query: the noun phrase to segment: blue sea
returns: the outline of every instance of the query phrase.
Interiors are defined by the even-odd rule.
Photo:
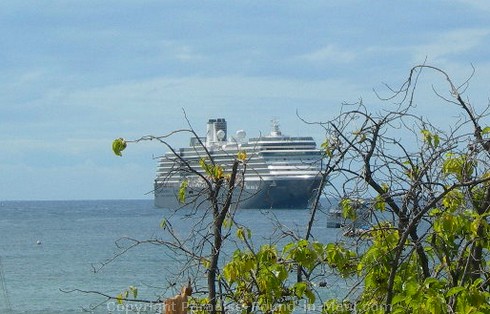
[[[91,293],[67,292],[75,289],[100,292],[109,295],[116,295],[131,286],[138,287],[138,298],[155,300],[175,294],[177,290],[167,289],[170,278],[179,268],[181,261],[174,253],[161,246],[142,244],[126,252],[97,271],[93,271],[122,251],[116,244],[117,239],[132,238],[140,240],[151,239],[163,239],[169,235],[159,225],[164,217],[171,223],[172,227],[184,236],[190,226],[199,221],[196,215],[184,210],[176,213],[164,209],[154,208],[152,200],[106,200],[101,201],[0,201],[0,313],[79,313],[85,311],[95,313],[137,313],[141,308],[128,304],[122,307],[100,295]],[[257,244],[273,242],[281,238],[284,231],[304,234],[309,214],[308,209],[267,211],[255,210],[246,210],[237,212],[237,222],[248,226],[252,232],[252,241]],[[325,215],[319,214],[314,229],[315,239],[324,242],[336,241],[341,237],[339,229],[326,228]],[[331,286],[332,291],[345,289],[345,283],[337,282]],[[146,313],[156,313],[160,308],[146,305]],[[119,240],[120,244],[127,245],[129,241]]]

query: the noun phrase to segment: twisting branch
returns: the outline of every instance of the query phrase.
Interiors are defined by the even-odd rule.
[[[149,300],[134,298],[114,296],[104,293],[97,291],[92,290],[72,289],[59,289],[61,292],[66,293],[76,293],[93,294],[105,297],[108,300],[114,300],[132,302],[157,304],[163,302],[159,299],[155,300]]]

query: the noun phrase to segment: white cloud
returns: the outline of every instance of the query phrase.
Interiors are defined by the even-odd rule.
[[[477,47],[486,47],[490,33],[490,28],[470,28],[468,29],[458,29],[445,32],[433,32],[421,34],[416,43],[401,43],[397,45],[368,46],[362,50],[363,54],[370,55],[401,56],[409,56],[412,61],[416,64],[421,64],[426,58],[429,63],[440,62],[447,62],[452,58],[474,52]],[[470,59],[466,65],[470,63]]]
[[[63,101],[74,111],[78,108],[84,108],[77,111],[89,114],[80,122],[73,120],[77,127],[69,130],[71,137],[94,139],[104,136],[135,138],[146,134],[163,134],[186,126],[182,110],[184,109],[198,132],[209,118],[218,116],[227,118],[233,126],[245,128],[250,132],[267,131],[269,119],[274,118],[296,120],[296,109],[307,115],[312,114],[316,119],[319,109],[326,118],[334,114],[329,108],[340,105],[344,101],[355,101],[366,91],[370,91],[373,86],[360,86],[354,83],[339,79],[309,80],[278,78],[231,76],[207,77],[199,76],[187,77],[162,77],[148,80],[132,81],[95,88],[86,88],[65,94]],[[261,119],[248,119],[244,126],[243,116],[249,117],[260,111]],[[178,141],[177,145],[187,144],[187,137],[181,138],[176,137],[171,140]]]
[[[342,49],[337,47],[336,45],[331,44],[322,48],[307,54],[303,55],[300,57],[311,62],[326,62],[343,63],[347,63],[355,60],[357,56],[354,52],[347,50]]]
[[[194,48],[187,44],[179,43],[178,41],[168,40],[164,40],[157,44],[156,48],[159,52],[160,57],[165,58],[175,59],[182,62],[191,62],[201,61],[205,59],[203,55],[197,52]]]
[[[231,97],[239,100],[244,98],[251,99],[259,99],[264,97],[275,98],[304,98],[320,100],[330,98],[334,95],[340,95],[345,94],[340,90],[341,86],[345,91],[352,92],[352,88],[356,88],[354,84],[348,84],[342,80],[314,80],[306,81],[297,79],[257,77],[227,76],[210,77],[200,76],[190,76],[188,77],[164,77],[148,80],[133,82],[129,82],[92,89],[83,90],[69,96],[75,101],[83,103],[88,100],[101,99],[106,100],[104,105],[112,105],[122,109],[120,104],[139,103],[144,102],[148,104],[158,105],[167,100],[174,101],[171,105],[175,105],[189,101],[209,102],[211,98]]]
[[[432,34],[432,36],[436,38],[428,43],[415,46],[410,48],[413,52],[413,57],[416,62],[419,62],[427,57],[430,60],[444,60],[449,57],[459,55],[470,51],[483,44],[489,41],[487,38],[490,33],[490,28],[479,28],[477,29],[460,29],[441,34]]]
[[[490,11],[490,1],[486,0],[459,0],[459,2],[463,3],[466,5],[470,5],[474,7],[479,10]]]

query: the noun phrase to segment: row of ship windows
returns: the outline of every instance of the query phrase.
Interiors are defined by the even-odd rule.
[[[300,149],[311,150],[316,150],[316,146],[312,144],[308,144],[306,143],[302,145],[289,146],[291,145],[274,144],[266,145],[259,147],[262,150],[278,149],[283,150],[296,150]],[[246,147],[249,148],[254,148],[254,146],[249,146],[251,147]]]
[[[262,151],[259,153],[255,153],[249,156],[252,160],[256,155],[258,159],[259,158],[266,157],[268,158],[273,157],[277,158],[278,157],[284,159],[284,160],[289,159],[289,161],[293,155],[296,158],[308,158],[306,157],[314,158],[318,158],[322,157],[320,151],[294,151],[294,155],[292,152],[288,152],[288,154],[282,151]],[[195,159],[205,158],[205,154],[201,154],[195,153],[184,154],[180,154],[180,157],[185,157],[190,160]],[[214,154],[213,156],[214,160],[226,159],[228,160],[236,155],[236,153],[232,154]],[[163,157],[159,160],[166,160],[164,159],[170,160],[179,159],[172,155]]]
[[[297,166],[277,167],[271,168],[265,167],[255,168],[249,167],[251,168],[247,168],[247,172],[252,173],[269,173],[275,171],[294,171],[316,171],[320,169],[320,167],[318,166],[312,166],[304,165],[302,166]],[[161,175],[167,174],[173,171],[179,172],[178,169],[166,168],[159,168],[157,172],[163,174]],[[230,172],[232,171],[231,167],[224,167],[223,170],[225,172]],[[204,171],[196,167],[196,171],[201,172],[199,173],[204,173]]]
[[[266,137],[252,138],[249,139],[249,142],[258,142],[261,144],[264,142],[270,141],[274,142],[281,141],[295,142],[296,141],[307,141],[314,142],[314,139],[311,137],[291,137],[285,136],[281,138],[275,138],[272,140]]]
[[[281,160],[283,161],[279,160],[274,161],[273,166],[284,166],[288,167],[295,166],[302,166],[316,164],[320,164],[319,159],[305,159],[299,160],[295,162],[291,162],[290,160],[285,159]],[[183,167],[187,166],[183,163],[168,161],[164,162],[160,162],[158,168],[171,168],[177,165],[181,165],[179,166]],[[247,166],[253,168],[262,167],[266,167],[270,164],[262,161],[256,162],[251,161],[247,163]],[[221,161],[216,161],[216,164],[223,165],[230,165],[230,161],[225,163]],[[198,165],[197,161],[191,161],[188,165],[194,166]]]

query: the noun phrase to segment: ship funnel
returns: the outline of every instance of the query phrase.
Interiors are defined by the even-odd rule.
[[[225,142],[227,139],[227,124],[225,119],[223,118],[220,118],[216,119],[209,119],[208,124],[207,122],[207,127],[206,146],[210,146],[217,143],[221,142]]]

